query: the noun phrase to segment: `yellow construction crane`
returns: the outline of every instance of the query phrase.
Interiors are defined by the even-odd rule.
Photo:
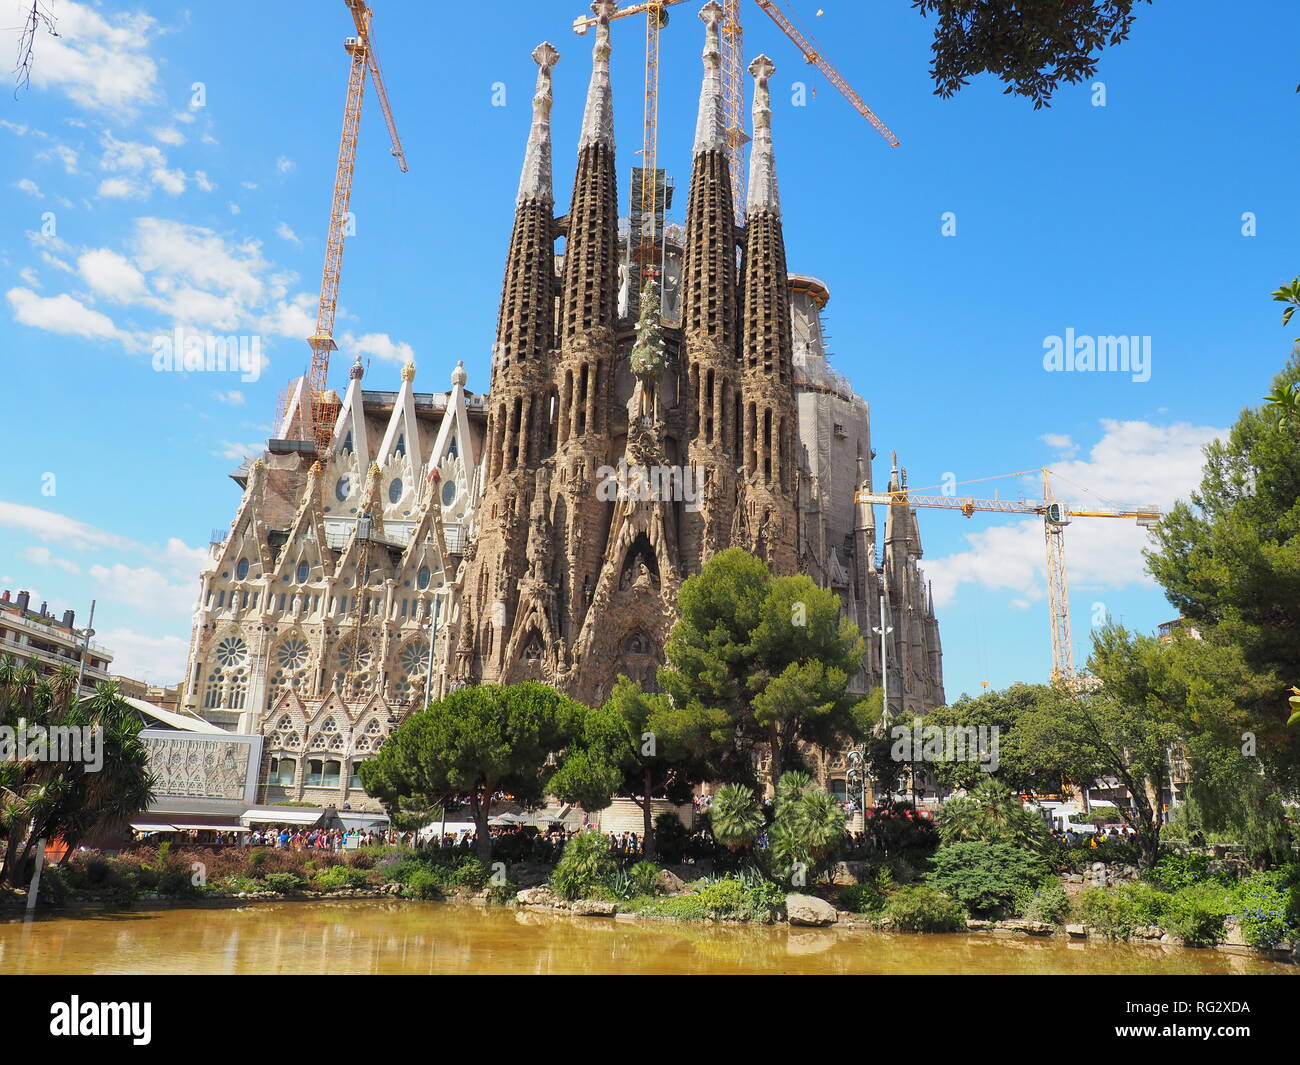
[[[374,46],[371,29],[372,12],[364,0],[344,0],[355,24],[356,36],[345,37],[344,46],[350,58],[348,83],[315,331],[308,339],[312,354],[308,380],[311,403],[313,429],[318,451],[323,452],[329,444],[338,402],[326,393],[330,353],[337,348],[333,333],[345,238],[348,228],[349,210],[363,96],[367,70],[374,85],[392,143],[392,151],[402,173],[409,169],[395,125]]]
[[[1154,508],[1131,510],[1071,510],[1055,496],[1051,481],[1052,470],[1042,467],[1039,471],[1024,471],[1004,476],[1023,476],[1035,472],[1041,474],[1043,486],[1043,501],[1018,501],[942,495],[936,496],[918,494],[905,487],[883,493],[860,490],[855,495],[856,503],[889,505],[900,504],[918,507],[956,510],[969,519],[976,511],[1015,514],[1033,514],[1043,517],[1046,548],[1048,593],[1053,666],[1052,682],[1072,683],[1074,674],[1069,611],[1069,597],[1063,535],[1065,527],[1076,517],[1135,519],[1138,526],[1149,527],[1161,518],[1160,512]]]
[[[636,255],[644,271],[657,267],[658,224],[657,151],[659,32],[668,23],[668,9],[684,0],[646,0],[614,11],[610,20],[646,14],[646,68],[644,110],[644,135],[641,183],[637,202],[642,218],[651,218],[650,237],[642,236]],[[725,17],[721,27],[723,90],[730,173],[737,224],[744,222],[746,190],[743,149],[750,139],[745,128],[743,99],[744,45],[740,12],[741,0],[722,0]],[[817,67],[859,113],[875,127],[892,147],[900,142],[813,44],[772,0],[755,0],[762,9],[803,54],[807,62]],[[598,23],[597,17],[580,15],[573,23],[575,33],[584,34]]]

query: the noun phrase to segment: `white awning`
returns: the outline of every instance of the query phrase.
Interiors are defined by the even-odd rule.
[[[129,826],[131,830],[138,832],[150,833],[159,832],[169,832],[177,830],[175,826],[168,824],[142,823],[131,823]]]
[[[323,810],[319,809],[286,808],[277,810],[247,810],[240,819],[247,824],[300,825],[314,825],[322,818]]]
[[[251,830],[248,827],[237,824],[178,824],[172,827],[178,830],[207,830],[229,832],[247,832]]]

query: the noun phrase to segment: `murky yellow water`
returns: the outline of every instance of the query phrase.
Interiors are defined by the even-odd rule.
[[[581,918],[453,904],[341,900],[337,902],[260,903],[237,908],[139,910],[0,922],[0,974],[480,974],[564,974],[568,973],[725,974],[807,973],[1127,974],[1298,973],[1298,967],[1213,952],[1163,947],[965,935],[898,935],[869,932],[666,923],[643,924],[600,918]]]

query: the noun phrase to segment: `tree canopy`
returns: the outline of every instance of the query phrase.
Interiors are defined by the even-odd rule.
[[[804,576],[774,577],[760,559],[736,547],[716,553],[698,574],[683,582],[678,601],[680,616],[666,647],[667,664],[658,678],[677,706],[706,731],[718,753],[714,763],[720,779],[752,782],[756,753],[761,746],[771,752],[773,780],[798,763],[800,742],[831,746],[861,739],[871,724],[864,699],[848,691],[849,680],[860,668],[865,645],[855,625],[842,616],[839,598]]]
[[[1007,84],[1004,93],[1029,97],[1036,109],[1050,105],[1051,96],[1060,85],[1081,82],[1095,75],[1101,50],[1123,42],[1129,36],[1137,0],[1003,0],[912,0],[913,7],[936,18],[930,73],[939,96],[950,97],[966,85],[971,77],[988,71]]]
[[[476,821],[479,856],[490,859],[489,813],[493,794],[506,791],[522,804],[537,804],[547,792],[597,809],[608,804],[612,779],[599,764],[591,774],[565,765],[564,751],[584,731],[586,708],[544,684],[527,682],[508,686],[486,685],[460,688],[410,716],[389,736],[376,757],[362,763],[359,772],[366,792],[393,807],[412,797],[431,807],[456,799],[467,799]]]

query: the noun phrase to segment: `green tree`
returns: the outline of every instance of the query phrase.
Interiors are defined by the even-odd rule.
[[[802,771],[789,771],[779,779],[775,790],[774,819],[769,832],[769,848],[773,874],[789,884],[796,870],[800,868],[811,875],[824,866],[835,853],[846,835],[844,810],[834,798],[818,786],[810,774]]]
[[[1043,851],[1051,840],[1043,819],[1022,805],[1018,795],[1000,781],[986,777],[977,784],[968,796],[950,798],[941,807],[938,828],[940,838],[945,847],[958,843],[973,842],[1011,846],[1022,850]]]
[[[1026,716],[1042,712],[1051,713],[1058,707],[1062,697],[1060,690],[1047,685],[1014,684],[1004,690],[990,690],[974,698],[964,695],[949,705],[928,711],[924,719],[925,726],[998,729],[998,767],[990,774],[975,760],[938,762],[931,767],[939,781],[949,788],[969,790],[977,786],[982,779],[992,776],[1018,794],[1049,794],[1060,790],[1060,777],[1050,766],[1044,766],[1035,752],[1025,747],[1025,737],[1019,726]]]
[[[870,723],[865,702],[848,692],[848,681],[860,667],[865,644],[855,626],[842,616],[839,598],[804,576],[774,578],[763,561],[737,547],[714,554],[699,573],[683,583],[678,600],[681,615],[666,646],[667,667],[660,671],[660,681],[678,707],[689,707],[694,720],[707,721],[716,752],[715,763],[722,779],[752,782],[756,748],[764,745],[770,753],[773,779],[798,763],[800,743],[828,746],[844,745],[865,735]]]
[[[359,773],[366,791],[393,809],[404,799],[415,799],[431,807],[456,799],[468,800],[476,824],[478,856],[485,862],[492,857],[488,823],[492,797],[498,791],[508,792],[524,805],[539,803],[545,793],[555,793],[550,781],[565,767],[565,752],[571,741],[582,733],[586,708],[549,687],[534,681],[506,686],[487,685],[460,688],[410,716],[390,735],[377,756],[362,763]],[[562,783],[571,800],[607,804],[612,784],[605,765],[595,763],[593,773],[570,772]]]
[[[1285,727],[1290,711],[1287,687],[1300,677],[1300,434],[1266,410],[1246,408],[1224,439],[1207,444],[1202,482],[1187,502],[1179,502],[1155,527],[1157,547],[1148,552],[1148,566],[1173,605],[1210,644],[1239,647],[1249,668],[1272,681],[1271,696],[1254,703],[1244,723],[1258,738],[1260,752],[1281,789],[1291,793],[1299,786],[1300,736]],[[1300,382],[1300,355],[1295,355],[1274,380],[1274,392],[1291,393]]]
[[[1100,50],[1126,40],[1134,18],[1133,9],[1140,0],[1055,0],[1027,3],[1011,0],[912,0],[913,7],[937,18],[930,71],[938,96],[949,97],[966,85],[971,77],[987,71],[1006,83],[1005,93],[1031,98],[1036,109],[1048,104],[1054,91],[1061,83],[1072,84],[1094,77]]]
[[[31,663],[19,666],[9,655],[0,660],[0,723],[22,735],[22,746],[31,752],[52,727],[76,728],[99,749],[100,757],[71,761],[52,757],[76,752],[47,746],[45,756],[0,760],[0,855],[3,859],[3,882],[22,887],[29,875],[35,848],[40,840],[64,839],[70,855],[82,841],[98,833],[118,830],[153,801],[154,778],[149,771],[147,751],[139,736],[143,723],[114,683],[101,682],[89,698],[76,699],[76,670],[66,666],[47,679],[39,676]]]
[[[656,848],[652,801],[657,798],[679,803],[689,802],[695,784],[716,778],[710,758],[716,748],[711,735],[718,718],[699,704],[689,702],[679,707],[663,693],[645,693],[638,683],[620,675],[606,705],[587,714],[587,725],[552,786],[568,790],[571,767],[580,767],[592,777],[607,771],[606,779],[613,779],[613,793],[629,796],[642,811],[644,852],[649,860],[655,858]]]
[[[732,783],[723,785],[713,797],[709,812],[711,829],[715,840],[730,850],[738,850],[752,845],[762,831],[765,821],[762,810],[752,789],[744,785]]]

